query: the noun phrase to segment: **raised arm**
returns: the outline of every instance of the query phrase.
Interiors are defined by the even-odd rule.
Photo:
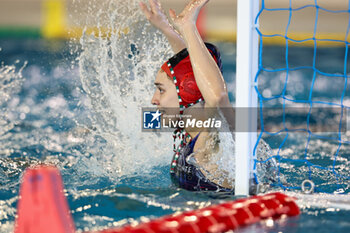
[[[201,8],[210,0],[191,0],[189,4],[185,8],[180,15],[177,16],[173,10],[170,10],[170,16],[185,42],[186,46],[188,50],[197,85],[202,94],[203,98],[204,98],[206,107],[220,107],[227,106],[229,102],[226,86],[222,75],[216,63],[208,51],[196,27],[196,21]]]
[[[159,1],[157,0],[149,0],[150,5],[150,9],[142,2],[140,2],[140,7],[149,22],[157,28],[165,35],[173,50],[176,53],[180,51],[186,47],[185,43],[183,39],[179,34],[173,27],[169,22],[167,17],[164,12]]]

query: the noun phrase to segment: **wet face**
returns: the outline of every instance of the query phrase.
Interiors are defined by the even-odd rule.
[[[151,102],[152,104],[157,106],[157,110],[158,109],[164,114],[170,115],[174,115],[179,114],[179,102],[177,94],[175,85],[171,79],[161,68],[158,72],[154,83],[156,87],[156,89],[152,98]]]

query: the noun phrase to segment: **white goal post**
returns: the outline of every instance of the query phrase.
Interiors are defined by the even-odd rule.
[[[254,28],[258,26],[254,22],[259,10],[259,0],[237,0],[237,27],[236,72],[236,123],[235,121],[236,129],[235,162],[236,166],[235,171],[235,195],[249,195],[249,181],[252,171],[253,149],[257,139],[257,116],[256,111],[249,111],[257,108],[257,95],[254,89],[254,79],[258,69],[258,34]]]

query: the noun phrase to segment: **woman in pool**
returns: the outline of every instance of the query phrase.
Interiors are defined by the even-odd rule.
[[[177,109],[176,115],[190,115],[191,111],[201,109],[203,110],[212,108],[216,109],[230,106],[226,85],[221,72],[221,65],[220,54],[214,45],[204,43],[196,27],[196,21],[201,8],[210,0],[192,0],[178,16],[173,10],[168,11],[173,23],[177,30],[170,24],[167,17],[164,13],[158,0],[149,0],[150,8],[141,2],[140,6],[147,19],[157,28],[162,31],[167,38],[173,50],[176,54],[163,64],[157,75],[154,83],[157,88],[152,99],[152,104],[156,106],[162,113],[167,113],[168,109]],[[215,163],[209,163],[211,155],[218,150],[219,142],[217,138],[217,134],[203,131],[199,129],[177,128],[174,133],[174,143],[177,136],[181,140],[180,144],[176,149],[174,144],[174,150],[175,154],[172,162],[170,171],[172,179],[179,187],[189,190],[196,191],[204,190],[219,191],[229,191],[233,189],[233,181],[226,178],[225,172],[221,171]],[[209,144],[213,146],[206,146]]]

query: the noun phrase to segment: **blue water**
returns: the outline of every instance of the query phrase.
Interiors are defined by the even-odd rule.
[[[94,134],[95,130],[92,119],[93,111],[84,104],[88,99],[81,82],[77,59],[80,52],[78,44],[66,41],[29,40],[25,39],[11,40],[1,39],[0,44],[0,59],[3,63],[2,66],[16,66],[16,73],[27,62],[22,72],[23,78],[14,77],[21,80],[18,90],[8,90],[10,98],[0,106],[2,111],[6,116],[6,123],[0,126],[8,129],[0,132],[0,232],[10,232],[13,227],[20,180],[25,168],[36,164],[45,163],[53,164],[60,168],[67,193],[69,204],[78,231],[103,229],[140,221],[146,218],[154,218],[168,214],[202,207],[225,200],[233,200],[235,196],[219,196],[215,194],[195,193],[177,189],[171,183],[168,171],[171,154],[165,159],[154,157],[156,161],[145,162],[143,170],[126,173],[118,173],[118,160],[108,161],[109,151],[108,139],[101,134]],[[330,205],[309,207],[307,201],[301,201],[302,215],[296,218],[261,223],[239,230],[239,232],[350,232],[349,216],[350,211]],[[224,76],[228,84],[229,89],[233,91],[235,74],[235,45],[228,43],[220,43],[219,47],[223,53]],[[321,163],[330,158],[322,152],[333,151],[337,144],[314,140],[309,153],[314,153],[316,162]],[[304,136],[297,135],[290,138],[283,155],[303,156],[305,146],[303,142]],[[289,183],[299,182],[301,170],[285,167]],[[282,137],[265,137],[275,153]],[[348,165],[348,154],[346,145],[341,155],[344,164]],[[324,62],[322,66],[326,69],[338,69],[333,63]],[[299,57],[309,56],[309,48],[299,50]],[[272,62],[277,57],[271,53],[264,58]],[[336,97],[325,90],[323,97],[332,99]],[[234,92],[230,92],[230,99],[234,102]],[[302,96],[306,93],[299,90],[294,91]],[[280,47],[271,47],[272,51],[279,51]],[[134,155],[123,155],[129,157],[130,165]],[[279,63],[271,62],[272,66]]]

